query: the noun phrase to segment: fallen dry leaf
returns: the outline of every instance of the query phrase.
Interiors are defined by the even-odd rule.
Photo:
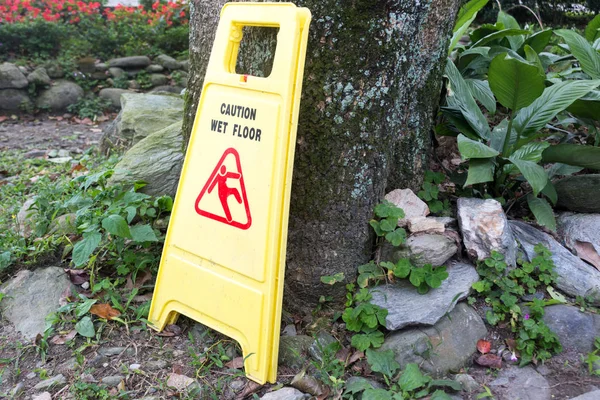
[[[577,240],[575,243],[574,248],[576,252],[577,256],[593,265],[596,269],[600,270],[600,255],[596,251],[592,243],[584,242]]]
[[[351,350],[349,348],[343,347],[343,348],[339,350],[336,354],[336,359],[343,363],[345,364],[343,365],[348,365],[347,362],[351,354]]]
[[[502,359],[498,356],[494,354],[483,354],[476,360],[477,364],[481,365],[481,366],[499,369],[502,368]]]
[[[252,394],[257,392],[257,391],[263,386],[255,382],[251,381],[248,380],[245,386],[243,391],[236,396],[236,400],[243,400],[251,396]]]
[[[133,282],[132,277],[133,276],[128,276],[125,288],[127,289],[140,288],[149,280],[153,277],[150,271],[144,271],[137,275],[135,279],[135,283]]]
[[[352,364],[361,359],[365,357],[365,356],[364,352],[360,351],[355,351],[348,360],[347,366],[348,365]]]
[[[104,319],[110,320],[115,317],[121,316],[121,313],[108,304],[104,303],[102,304],[94,304],[90,309],[90,313]]]
[[[481,339],[477,343],[477,348],[480,353],[485,354],[489,353],[491,349],[491,344],[489,341]]]
[[[187,376],[173,373],[171,373],[167,381],[167,386],[171,387],[179,391],[183,391],[185,389],[194,382],[194,379]]]
[[[84,282],[88,282],[90,278],[89,274],[86,270],[80,269],[64,269],[64,271],[68,274],[69,278],[73,284],[78,285],[80,285],[84,283]]]
[[[78,171],[83,171],[87,170],[87,168],[81,164],[79,163],[75,164],[75,166],[74,164],[69,173],[73,174],[71,173]]]
[[[59,304],[62,308],[62,306],[66,306],[69,302],[72,295],[72,290],[70,284],[61,294],[60,298],[59,299]]]
[[[244,360],[243,357],[237,357],[232,360],[226,363],[225,366],[228,368],[236,369],[240,369],[243,368],[244,364]]]
[[[147,293],[147,294],[135,296],[132,301],[135,303],[143,303],[152,300],[152,293]]]
[[[102,129],[96,128],[91,128],[90,131],[94,133],[101,133],[102,131]]]
[[[9,118],[7,116],[0,116],[0,123],[5,121]]]
[[[506,339],[505,342],[508,348],[511,352],[516,352],[517,350],[517,345],[515,340],[508,338],[510,339]]]
[[[73,329],[66,334],[54,336],[50,341],[53,344],[58,345],[62,345],[66,343],[67,341],[71,340],[76,336],[77,332],[77,331]]]

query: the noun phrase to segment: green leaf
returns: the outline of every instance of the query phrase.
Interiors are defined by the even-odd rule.
[[[73,249],[72,260],[75,266],[80,266],[86,263],[91,255],[98,246],[102,238],[101,234],[97,232],[87,232],[83,234],[83,239],[79,241],[74,245]]]
[[[582,36],[571,30],[564,29],[554,30],[554,33],[563,38],[569,47],[571,52],[579,62],[583,71],[593,79],[600,79],[600,55]]]
[[[114,214],[107,217],[102,220],[102,227],[108,232],[114,236],[126,238],[131,238],[131,233],[127,222],[124,218],[116,214]]]
[[[592,43],[596,41],[596,40],[600,38],[600,14],[598,14],[589,22],[585,29],[585,36],[588,42]]]
[[[518,159],[513,157],[508,158],[518,169],[531,186],[535,197],[538,193],[543,190],[547,183],[548,177],[546,172],[543,167],[534,162],[523,160]]]
[[[505,118],[497,125],[492,129],[489,146],[498,151],[502,151],[504,142],[506,137],[506,132],[508,128],[508,118]]]
[[[554,214],[551,206],[545,199],[536,197],[530,194],[527,198],[528,205],[535,217],[537,222],[541,225],[544,226],[553,231],[556,231],[556,222]]]
[[[538,55],[530,46],[526,45],[525,44],[524,51],[526,56],[526,60],[532,65],[536,66],[540,75],[545,78],[546,77],[545,70],[541,60]]]
[[[395,372],[400,369],[400,364],[395,360],[395,356],[393,350],[381,351],[376,351],[371,349],[367,349],[366,352],[367,362],[371,367],[372,371],[381,373],[391,379]]]
[[[546,186],[542,191],[542,192],[552,203],[552,204],[556,205],[558,199],[558,195],[555,188],[550,179],[550,175],[549,178],[548,182]]]
[[[576,100],[582,97],[595,88],[600,85],[600,80],[581,80],[577,81],[565,81],[554,85],[545,89],[541,96],[536,99],[533,103],[519,111],[516,116],[513,123],[513,127],[522,138],[526,138],[534,134],[552,120],[557,114],[565,109]]]
[[[423,374],[416,363],[408,363],[398,382],[400,387],[403,391],[412,391],[416,389],[420,388],[426,385],[431,381],[431,378]]]
[[[537,162],[541,161],[543,151],[551,145],[547,142],[531,142],[521,147],[514,152],[510,157],[522,160]]]
[[[462,389],[462,385],[458,382],[453,380],[443,379],[435,379],[430,382],[429,386],[432,387],[448,387],[456,391],[461,391]]]
[[[500,11],[497,18],[497,22],[501,22],[505,28],[520,30],[521,28],[515,18],[508,14],[502,11]],[[525,40],[523,35],[512,35],[507,37],[508,40],[512,49],[516,51],[521,48]]]
[[[544,51],[545,47],[548,45],[553,33],[553,29],[549,29],[537,32],[529,36],[525,41],[522,50],[524,51],[524,46],[529,46],[538,54]],[[518,52],[523,55],[522,51]]]
[[[551,146],[544,150],[542,157],[542,162],[549,163],[555,162],[585,168],[600,170],[600,147],[595,147],[582,145],[568,144],[561,144],[557,145]]]
[[[91,338],[95,336],[95,329],[92,321],[90,317],[88,316],[87,316],[83,318],[75,325],[75,330],[82,336],[89,338]]]
[[[11,263],[11,252],[7,251],[5,251],[0,253],[0,271],[8,267]]]
[[[394,275],[395,276],[402,279],[407,278],[411,271],[412,267],[412,266],[409,259],[405,258],[403,258],[398,261],[394,266],[392,271]]]
[[[320,279],[322,283],[330,285],[334,285],[335,283],[342,282],[345,278],[345,276],[343,272],[339,272],[331,276],[322,276]]]
[[[545,77],[540,72],[538,67],[515,59],[506,54],[501,54],[493,59],[489,67],[488,76],[490,87],[499,102],[504,106],[512,110],[516,111],[531,104],[537,98],[541,95],[545,87],[544,83]]]
[[[496,100],[493,93],[490,88],[488,81],[483,80],[471,79],[467,79],[465,80],[474,98],[482,104],[490,113],[494,114],[496,111]]]
[[[75,314],[77,318],[80,318],[87,314],[91,308],[97,301],[96,299],[87,299],[82,303],[78,304],[75,310]]]
[[[365,351],[371,347],[376,348],[380,348],[384,341],[384,336],[382,332],[376,330],[376,331],[368,333],[362,334],[356,334],[352,336],[351,343],[352,346],[361,351]]]
[[[157,242],[158,240],[152,228],[148,223],[144,225],[136,225],[130,228],[131,238],[136,242],[142,243],[143,242]]]
[[[487,159],[471,159],[469,162],[469,166],[467,179],[464,185],[465,187],[471,185],[493,181],[493,176],[495,165],[492,158]]]
[[[488,158],[493,157],[499,155],[499,152],[487,146],[479,141],[472,140],[461,134],[457,138],[458,148],[463,159],[482,158]]]
[[[437,390],[431,395],[430,400],[452,400],[452,396],[451,398],[448,394],[441,390]]]
[[[394,246],[398,246],[401,244],[405,242],[406,236],[406,231],[402,228],[398,228],[393,231],[386,234],[385,236],[386,240],[392,244]]]
[[[393,400],[392,394],[393,393],[385,389],[377,389],[371,388],[365,390],[362,395],[362,400]]]
[[[504,38],[505,37],[516,36],[529,34],[530,32],[526,30],[516,29],[506,29],[499,31],[495,32],[488,35],[479,40],[470,47],[479,47],[484,45],[495,40]]]
[[[600,92],[596,91],[591,91],[585,96],[577,100],[570,105],[567,109],[567,111],[577,117],[582,118],[594,120],[600,120],[600,97],[597,96]]]
[[[373,387],[371,383],[366,379],[361,377],[357,377],[357,378],[347,382],[345,388],[344,394],[356,394],[367,389],[372,389]]]
[[[471,0],[465,4],[460,8],[458,13],[456,22],[453,31],[455,31],[462,26],[469,20],[476,15],[478,11],[482,9],[488,2],[488,0]]]
[[[127,213],[127,223],[131,223],[131,222],[135,217],[137,212],[136,207],[133,206],[129,206],[125,208],[125,210]]]
[[[375,206],[374,211],[377,216],[381,218],[385,218],[392,217],[397,219],[404,218],[405,215],[403,210],[392,203],[386,200],[383,201],[383,202]]]

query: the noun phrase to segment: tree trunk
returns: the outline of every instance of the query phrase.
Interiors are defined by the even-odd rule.
[[[460,0],[378,0],[297,0],[296,5],[310,8],[313,16],[309,37],[295,156],[288,240],[285,299],[288,308],[312,307],[322,295],[343,296],[344,286],[328,287],[320,282],[320,276],[344,272],[348,282],[355,278],[357,267],[372,258],[373,239],[368,222],[372,217],[372,209],[389,189],[419,186],[430,155],[432,125],[439,101],[443,67],[448,43]],[[189,136],[215,31],[222,0],[193,0],[192,4],[190,52],[191,72],[183,131]],[[253,35],[247,41],[259,40]]]

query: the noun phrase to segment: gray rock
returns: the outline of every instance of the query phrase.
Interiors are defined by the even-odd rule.
[[[28,75],[27,79],[29,83],[33,83],[37,85],[49,85],[51,82],[51,80],[47,73],[46,69],[42,67],[40,67],[35,70]]]
[[[170,367],[170,363],[165,360],[161,359],[147,362],[145,365],[145,369],[149,370],[147,371],[152,371],[165,370]]]
[[[439,288],[430,290],[427,294],[422,295],[417,292],[417,288],[406,280],[401,280],[395,284],[379,286],[371,289],[372,298],[370,302],[388,310],[386,321],[386,328],[390,330],[398,330],[410,325],[433,325],[454,308],[458,301],[467,297],[473,284],[479,280],[478,272],[471,264],[456,262],[447,268],[448,277]]]
[[[283,388],[266,394],[259,399],[264,400],[301,400],[308,399],[310,396],[301,392],[295,388],[287,387]]]
[[[0,291],[6,295],[0,304],[3,317],[14,325],[16,329],[29,339],[35,338],[38,333],[44,334],[46,316],[59,308],[59,300],[63,292],[70,287],[71,283],[64,271],[60,268],[54,267],[40,268],[33,271],[27,270],[22,270],[13,278],[0,287]]]
[[[25,386],[23,382],[19,382],[10,392],[9,397],[12,398],[17,398],[24,392]]]
[[[43,65],[48,75],[51,79],[60,79],[64,77],[65,75],[64,71],[60,64],[56,61],[48,61]]]
[[[132,56],[126,57],[111,59],[107,63],[109,67],[130,68],[144,68],[150,65],[150,59],[145,56]]]
[[[471,258],[477,260],[482,260],[489,257],[493,249],[503,254],[508,265],[516,265],[516,243],[505,214],[499,202],[491,199],[486,200],[471,198],[459,198],[457,202],[457,213],[458,221],[465,247]]]
[[[115,172],[108,183],[113,184],[119,183],[128,184],[141,180],[149,183],[141,191],[148,194],[157,196],[167,194],[174,197],[177,187],[184,156],[182,148],[183,144],[182,130],[180,121],[150,135],[139,142],[126,152],[123,157],[115,167]]]
[[[600,214],[582,214],[562,213],[557,220],[558,233],[566,247],[571,250],[574,254],[591,264],[600,270]]]
[[[194,345],[201,348],[207,346],[212,342],[212,338],[211,329],[204,325],[200,323],[196,322],[189,331],[192,337]]]
[[[96,63],[95,66],[95,70],[99,72],[104,72],[108,70],[108,64],[106,63]]]
[[[405,219],[399,219],[398,224],[400,226],[407,226],[408,219],[421,216],[427,216],[430,212],[426,203],[424,202],[409,189],[396,189],[386,195],[384,199],[404,210],[405,215]]]
[[[18,213],[16,218],[18,226],[18,231],[21,236],[26,238],[30,237],[36,225],[36,220],[39,214],[37,208],[35,205],[36,198],[28,198],[21,207]]]
[[[93,80],[106,80],[110,77],[109,76],[106,72],[102,72],[98,71],[96,72],[94,72],[89,75]]]
[[[152,84],[152,86],[159,86],[167,84],[168,80],[168,79],[165,75],[156,73],[152,73],[151,75],[150,73],[150,80]]]
[[[179,86],[178,86],[162,85],[164,86],[159,86],[154,88],[149,92],[154,93],[165,92],[167,93],[180,94],[181,92],[184,88]]]
[[[454,380],[461,384],[463,390],[467,392],[471,392],[479,389],[480,388],[480,384],[470,375],[466,374],[459,374],[455,376]]]
[[[75,357],[71,357],[57,367],[57,370],[62,373],[66,373],[66,374],[76,369],[78,365],[77,359]]]
[[[413,233],[422,233],[422,232],[443,234],[445,230],[445,224],[439,221],[434,218],[426,217],[415,217],[408,219],[408,229]]]
[[[578,307],[563,305],[546,306],[543,319],[552,331],[557,334],[558,338],[564,349],[573,349],[582,354],[586,354],[590,352],[594,349],[594,341],[595,337],[600,336],[600,316],[595,314],[581,312]]]
[[[111,101],[112,106],[119,109],[121,108],[121,95],[125,93],[131,93],[129,90],[116,88],[105,88],[100,90],[99,97],[106,99]]]
[[[441,223],[447,228],[457,228],[458,226],[457,221],[455,218],[449,217],[428,217],[435,220]]]
[[[555,265],[555,270],[558,275],[556,286],[561,290],[569,295],[574,297],[581,296],[588,299],[595,304],[600,304],[600,272],[574,255],[561,245],[549,235],[523,222],[515,221],[511,221],[510,226],[516,238],[529,261],[537,255],[533,248],[540,243],[546,246],[552,252],[552,259]]]
[[[133,348],[119,347],[103,347],[98,349],[97,353],[103,356],[111,357],[120,355],[124,353],[128,356],[131,356],[135,354],[135,350]]]
[[[103,364],[108,363],[109,360],[107,356],[101,355],[99,354],[91,360],[90,361],[88,365],[92,367],[97,368],[101,367]]]
[[[600,196],[597,195],[600,193],[600,174],[585,174],[587,175],[568,176],[554,183],[558,196],[557,206],[572,211],[587,213],[600,213]]]
[[[138,90],[141,89],[140,83],[135,80],[131,80],[128,83],[129,90],[130,89]]]
[[[145,69],[135,69],[133,70],[127,70],[126,73],[129,78],[134,79],[135,79],[140,72],[145,71]]]
[[[109,387],[115,387],[120,384],[120,383],[124,378],[123,376],[119,375],[114,375],[110,376],[107,376],[103,378],[102,377],[101,383]]]
[[[167,55],[163,54],[162,54],[157,57],[156,56],[155,62],[159,64],[165,68],[171,70],[177,70],[182,68],[182,67],[181,63],[177,61],[173,58]]]
[[[52,400],[52,395],[48,392],[44,392],[33,396],[31,400]]]
[[[43,380],[34,386],[35,391],[36,390],[41,390],[51,388],[49,387],[60,386],[66,384],[66,378],[61,374],[55,376],[45,380]]]
[[[189,76],[189,75],[187,72],[183,71],[179,71],[177,72],[179,76],[178,79],[174,79],[176,85],[181,85],[185,87],[187,87]]]
[[[532,367],[528,366],[521,368],[514,366],[510,366],[501,370],[498,375],[497,379],[489,383],[489,385],[498,400],[513,400],[517,399],[524,400],[551,400],[551,391],[548,383],[544,377],[535,371]]]
[[[61,235],[77,234],[76,217],[77,219],[76,213],[68,213],[70,214],[65,214],[58,217],[52,221],[48,229],[48,234]]]
[[[43,109],[48,109],[54,111],[61,111],[66,110],[67,106],[77,103],[79,99],[83,97],[84,93],[83,89],[78,85],[76,83],[65,80],[57,80],[53,86],[40,92],[36,102],[37,107]]]
[[[423,266],[430,263],[433,266],[441,266],[452,257],[456,253],[458,249],[454,240],[444,235],[430,234],[422,234],[424,235],[412,236],[408,238],[405,245],[399,247],[392,251],[391,261],[396,262],[401,258],[409,258],[414,265],[419,266]],[[388,255],[387,251],[381,253],[384,254]]]
[[[600,390],[596,390],[581,395],[573,398],[570,399],[572,400],[596,400],[600,399]]]
[[[160,65],[154,64],[152,64],[147,67],[146,66],[146,71],[150,73],[157,73],[162,72],[164,71],[164,67]]]
[[[121,98],[122,109],[116,120],[106,129],[101,142],[102,146],[101,150],[105,153],[108,149],[115,150],[125,150],[151,134],[159,131],[183,119],[183,100],[179,96],[150,94],[122,93]]]
[[[5,62],[5,63],[0,64],[0,89],[19,89],[27,87],[28,83],[27,79],[23,73],[19,69],[16,65],[9,63]]]
[[[320,331],[316,336],[316,340],[312,343],[308,350],[310,356],[317,361],[321,362],[323,359],[324,352],[331,344],[338,342],[333,336],[326,332]]]
[[[298,335],[296,336],[284,336],[280,337],[278,360],[279,365],[297,369],[301,368],[307,360],[307,354],[309,349],[314,342],[314,339],[305,335]]]
[[[16,89],[0,89],[0,110],[16,111],[30,108],[32,105],[31,99],[30,99],[26,90]]]
[[[95,63],[95,58],[93,57],[82,57],[77,60],[77,64],[78,68],[79,71],[85,74],[90,74],[94,72],[95,72],[96,68]]]
[[[189,60],[185,60],[180,62],[181,66],[184,71],[189,72],[189,66],[190,62]]]
[[[109,67],[108,70],[109,75],[114,78],[117,78],[127,73],[121,68],[117,67]]]
[[[485,324],[476,312],[464,303],[459,303],[449,314],[432,327],[426,328],[415,328],[403,330],[392,334],[386,338],[381,350],[392,350],[395,354],[396,361],[400,364],[403,370],[408,363],[414,362],[419,364],[423,370],[436,376],[446,375],[450,371],[457,371],[469,361],[472,355],[476,350],[476,342],[487,334]]]

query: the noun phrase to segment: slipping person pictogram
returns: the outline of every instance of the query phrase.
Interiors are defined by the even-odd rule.
[[[219,198],[225,214],[226,219],[230,224],[232,220],[231,212],[228,203],[228,198],[233,195],[236,201],[240,204],[242,204],[242,199],[237,188],[228,187],[227,182],[228,179],[240,179],[241,174],[233,172],[228,172],[225,165],[221,165],[219,172],[214,178],[208,190],[210,194],[217,184]]]

